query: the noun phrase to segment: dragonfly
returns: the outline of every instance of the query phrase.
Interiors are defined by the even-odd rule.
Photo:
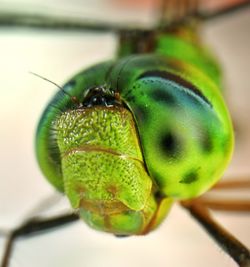
[[[164,234],[164,241],[165,241],[164,243],[161,244],[165,244],[166,241],[166,236],[167,236],[167,234]],[[154,259],[154,262],[156,260],[157,257],[152,256],[152,257],[149,258],[151,258]],[[141,262],[141,265],[145,265],[145,264],[148,264],[146,262],[143,263],[143,261]],[[162,266],[164,266],[164,264],[167,264],[164,262],[164,263],[162,263]],[[125,240],[125,241],[121,241],[121,242],[129,242]],[[188,238],[190,243],[190,236]],[[176,264],[172,264],[173,266],[176,266]],[[30,97],[27,97],[28,100]],[[163,255],[166,254],[163,252]],[[127,243],[123,243],[123,244],[127,244]],[[37,92],[34,93],[37,94]],[[31,201],[34,202],[34,200]],[[86,235],[85,235],[85,238],[86,238]],[[132,241],[135,241],[135,240],[132,240]],[[142,241],[142,243],[145,241]],[[155,246],[157,243],[155,243]],[[93,258],[93,255],[92,255],[92,258]],[[141,258],[143,255],[141,255]],[[195,265],[192,265],[192,266],[195,266]],[[153,240],[149,241],[150,242]],[[9,103],[11,103],[10,101]],[[37,175],[39,177],[39,175]],[[211,266],[210,264],[209,266]],[[183,225],[182,228],[183,228]],[[86,249],[86,246],[85,249]],[[91,263],[90,266],[91,266]],[[92,265],[92,266],[94,266]],[[77,70],[78,71],[78,70]],[[73,72],[72,73],[73,73]],[[32,195],[33,195],[33,194]],[[84,235],[84,234],[83,234]],[[183,236],[182,237],[183,237]],[[159,241],[159,240],[158,240]],[[113,242],[113,241],[112,242]],[[159,244],[159,243],[158,243]],[[160,245],[159,246],[160,246]],[[162,251],[162,250],[161,250]],[[15,254],[14,254],[15,255]],[[81,263],[82,264],[82,263]],[[151,264],[152,265],[152,264]],[[161,264],[160,264],[161,265]],[[198,266],[198,265],[197,266]]]

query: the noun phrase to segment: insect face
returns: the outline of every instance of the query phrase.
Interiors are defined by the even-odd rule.
[[[152,230],[163,218],[172,201],[162,201],[174,198],[185,199],[200,195],[218,180],[231,155],[233,140],[230,120],[225,106],[217,88],[206,76],[184,63],[165,59],[156,55],[139,55],[126,57],[113,62],[106,62],[90,68],[78,74],[64,86],[65,96],[60,90],[45,110],[40,122],[37,134],[37,153],[41,168],[51,183],[67,195],[74,209],[79,209],[81,215],[88,224],[95,228],[120,235],[139,234]],[[68,95],[76,97],[81,104],[77,108]],[[97,77],[93,75],[94,71],[99,73],[99,82],[95,85]],[[197,76],[197,71],[199,75],[198,83],[192,79]],[[182,78],[188,72],[190,78]],[[102,85],[107,83],[109,87]]]

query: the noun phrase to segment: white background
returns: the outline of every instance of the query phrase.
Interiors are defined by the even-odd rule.
[[[0,229],[8,229],[23,221],[32,208],[36,206],[40,201],[53,193],[53,189],[42,176],[37,166],[34,154],[34,135],[38,119],[47,102],[57,89],[52,85],[27,73],[31,71],[40,74],[53,81],[62,84],[78,71],[94,63],[113,57],[115,52],[116,38],[110,34],[74,33],[57,32],[41,30],[6,29],[0,28],[0,147]],[[144,237],[134,237],[119,239],[109,235],[93,231],[81,222],[59,230],[27,239],[23,239],[17,242],[11,261],[11,267],[40,267],[44,266],[63,267],[78,267],[82,266],[93,267],[131,266],[144,267],[156,266],[187,267],[199,267],[236,266],[183,209],[175,205],[169,216],[158,230]],[[223,19],[208,23],[204,25],[203,34],[206,41],[216,52],[222,63],[225,74],[225,87],[230,107],[237,130],[236,134],[237,142],[234,158],[225,176],[230,177],[234,176],[238,177],[250,175],[250,107],[249,103],[250,95],[250,11],[249,9]],[[215,215],[223,225],[237,236],[250,247],[250,216],[216,212]],[[54,8],[60,10],[69,10],[72,14],[83,11],[93,17],[96,7],[88,9],[92,1],[88,1],[75,11],[71,10],[77,1],[70,1],[72,7],[66,7],[59,1],[54,1]],[[130,21],[137,11],[142,13],[135,18],[143,20],[149,13],[138,10],[131,12],[112,10],[106,6],[106,10],[111,10],[107,17],[122,17],[127,15]],[[35,1],[27,1],[25,6],[19,4],[17,8],[30,10],[36,7]],[[0,237],[0,257],[2,252],[5,240]],[[102,13],[101,4],[97,6],[97,14]],[[244,195],[250,194],[245,190]],[[236,197],[234,193],[229,196]]]

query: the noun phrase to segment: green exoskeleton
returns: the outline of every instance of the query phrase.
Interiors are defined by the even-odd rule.
[[[205,192],[219,180],[231,157],[234,141],[231,120],[221,94],[220,71],[213,57],[200,41],[195,26],[188,24],[181,24],[156,31],[134,33],[129,31],[121,32],[121,43],[116,60],[101,63],[81,72],[66,83],[50,102],[43,114],[38,127],[36,139],[36,148],[38,161],[45,176],[58,190],[66,194],[73,208],[78,210],[81,217],[91,227],[118,235],[137,235],[144,234],[157,227],[165,217],[173,201],[190,199],[198,196]]]

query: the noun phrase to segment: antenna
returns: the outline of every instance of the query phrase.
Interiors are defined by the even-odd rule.
[[[49,82],[54,85],[59,89],[66,95],[70,97],[70,98],[73,103],[80,104],[80,102],[77,98],[76,96],[72,96],[67,92],[63,89],[64,88],[60,86],[56,83],[36,73],[29,71],[29,73],[46,81]]]

